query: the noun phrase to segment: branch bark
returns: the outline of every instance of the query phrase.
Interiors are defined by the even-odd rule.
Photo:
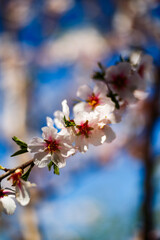
[[[27,162],[20,165],[14,168],[10,169],[5,173],[1,175],[0,176],[0,182],[5,178],[7,177],[14,172],[16,171],[14,170],[21,168],[19,169],[24,169],[32,164],[33,164],[33,159],[32,159],[28,161]]]

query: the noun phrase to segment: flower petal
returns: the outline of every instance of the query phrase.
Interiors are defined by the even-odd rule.
[[[89,143],[95,145],[93,146],[98,146],[102,144],[103,143],[103,139],[105,135],[105,133],[100,129],[95,130],[94,132],[91,136],[89,140]]]
[[[21,187],[16,186],[16,200],[23,206],[27,205],[29,203],[30,199],[29,193],[27,188],[26,188],[24,184],[21,184]]]
[[[74,113],[75,115],[80,112],[85,111],[87,111],[86,106],[87,105],[86,102],[79,102],[81,103],[77,103],[73,108]],[[88,107],[88,112],[90,110]]]
[[[37,152],[34,156],[34,164],[38,166],[40,168],[46,167],[51,160],[51,156],[46,152],[39,152],[38,154]]]
[[[97,95],[97,94],[101,95],[106,96],[107,90],[107,85],[105,83],[101,82],[97,82],[93,90],[94,94]]]
[[[43,139],[36,137],[34,137],[28,145],[28,151],[32,153],[42,151],[44,150],[44,143]]]
[[[1,198],[0,200],[4,209],[3,209],[5,213],[11,215],[9,214],[13,214],[16,208],[16,205],[14,201],[11,197],[6,197],[8,196]]]
[[[55,165],[59,167],[57,168],[61,168],[65,166],[66,164],[65,158],[61,156],[59,156],[59,154],[54,153],[52,156],[52,160]]]
[[[89,97],[92,93],[92,90],[88,87],[90,86],[85,85],[81,85],[83,86],[80,86],[77,92],[77,96],[84,100],[88,99],[88,95]]]
[[[75,146],[80,152],[85,153],[88,149],[88,144],[85,140],[85,138],[81,136],[77,136],[75,139]]]
[[[113,141],[116,137],[115,133],[114,132],[111,127],[110,128],[107,124],[103,129],[104,132],[106,136],[106,138],[105,142],[109,143]]]
[[[56,129],[53,127],[43,127],[42,130],[43,132],[42,137],[47,140],[50,140],[48,139],[53,138],[54,140],[54,138],[57,134],[57,129]]]
[[[67,104],[67,100],[66,99],[62,101],[62,109],[63,113],[67,120],[68,118],[69,120],[69,115],[70,113],[69,108]]]
[[[49,127],[53,127],[53,119],[49,117],[46,117],[47,125]]]
[[[64,127],[64,115],[61,111],[57,111],[55,112],[54,113],[55,118],[54,121],[55,125],[60,129]]]

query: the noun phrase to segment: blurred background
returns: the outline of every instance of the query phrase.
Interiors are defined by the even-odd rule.
[[[160,66],[160,2],[155,0],[20,0],[0,0],[0,7],[0,134],[0,165],[11,168],[32,158],[29,153],[13,158],[8,157],[18,149],[11,139],[14,135],[27,142],[34,136],[41,136],[41,127],[46,126],[46,116],[53,117],[54,110],[61,110],[61,101],[66,98],[71,108],[76,97],[76,91],[80,85],[92,83],[91,76],[97,68],[97,61],[106,66],[114,65],[119,59],[120,54],[125,55],[136,49],[142,50],[153,57],[154,67],[151,74],[147,75],[149,82],[147,89],[150,99],[154,99],[155,89],[153,85],[154,73]],[[152,201],[154,226],[153,230],[154,239],[160,239],[160,197],[160,119],[158,113],[151,121],[152,131],[145,133],[148,119],[151,114],[152,105],[142,99],[138,104],[127,111],[123,117],[122,122],[113,126],[117,136],[116,140],[112,143],[97,147],[91,147],[86,154],[78,154],[68,159],[66,168],[60,169],[60,176],[55,175],[47,169],[33,169],[29,181],[37,183],[37,188],[31,189],[31,203],[25,207],[18,205],[15,214],[11,216],[2,215],[0,222],[0,239],[9,240],[142,240],[143,214],[146,156],[146,146],[145,138],[149,139],[149,146],[154,167],[152,182],[153,192]]]

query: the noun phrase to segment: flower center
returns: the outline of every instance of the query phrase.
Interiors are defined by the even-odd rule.
[[[81,124],[82,125],[78,125],[76,126],[78,129],[77,135],[80,136],[78,135],[83,135],[87,138],[88,138],[90,133],[92,132],[90,131],[94,129],[88,125],[88,119],[86,122]]]
[[[113,76],[113,82],[112,83],[115,89],[120,90],[126,89],[124,88],[126,87],[128,80],[127,82],[127,77],[123,74],[118,74],[120,75]]]
[[[60,150],[60,146],[58,142],[59,141],[53,140],[45,140],[46,144],[46,151],[50,151],[48,152],[51,153],[51,154],[56,151],[59,151]]]
[[[93,111],[100,103],[100,100],[98,96],[96,96],[93,92],[92,95],[88,97],[89,98],[85,101],[87,102],[88,102],[88,103],[92,108]]]
[[[18,169],[12,174],[11,175],[9,178],[9,180],[13,180],[12,181],[13,186],[17,186],[16,185],[20,186],[21,184],[21,180],[20,179],[22,175],[22,169]]]

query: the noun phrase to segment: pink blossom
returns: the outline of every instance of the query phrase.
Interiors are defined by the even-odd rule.
[[[141,88],[142,82],[140,77],[138,73],[132,69],[131,64],[130,64],[127,62],[122,62],[114,66],[109,67],[106,72],[106,81],[113,93],[117,93],[119,97],[123,100],[129,102],[127,103],[134,102],[136,99],[134,95],[134,91]]]
[[[106,140],[106,142],[110,142],[114,140],[115,136],[115,134],[111,128],[107,125],[106,125],[101,126],[101,123],[99,121],[99,116],[97,113],[91,112],[90,113],[84,112],[79,112],[81,113],[77,114],[75,119],[74,120],[76,125],[75,130],[76,131],[75,146],[81,152],[86,152],[88,149],[89,144],[91,144],[97,146],[103,144]]]
[[[32,153],[34,153],[34,162],[38,167],[42,168],[48,165],[51,161],[60,168],[65,166],[66,164],[66,158],[67,158],[75,153],[75,150],[71,144],[70,140],[68,136],[69,135],[60,135],[57,130],[51,125],[53,121],[49,118],[47,118],[47,125],[49,126],[42,128],[42,135],[43,139],[36,137],[34,137],[28,145],[28,150]]]
[[[82,111],[91,112],[96,110],[99,106],[104,108],[103,109],[102,111],[106,111],[107,114],[109,110],[110,112],[114,110],[114,104],[111,100],[111,99],[107,97],[107,93],[108,91],[107,86],[105,83],[101,82],[97,82],[93,89],[93,91],[89,86],[85,85],[80,86],[77,92],[77,96],[79,97],[81,102],[76,104],[73,109],[74,113],[77,114],[77,113]]]

